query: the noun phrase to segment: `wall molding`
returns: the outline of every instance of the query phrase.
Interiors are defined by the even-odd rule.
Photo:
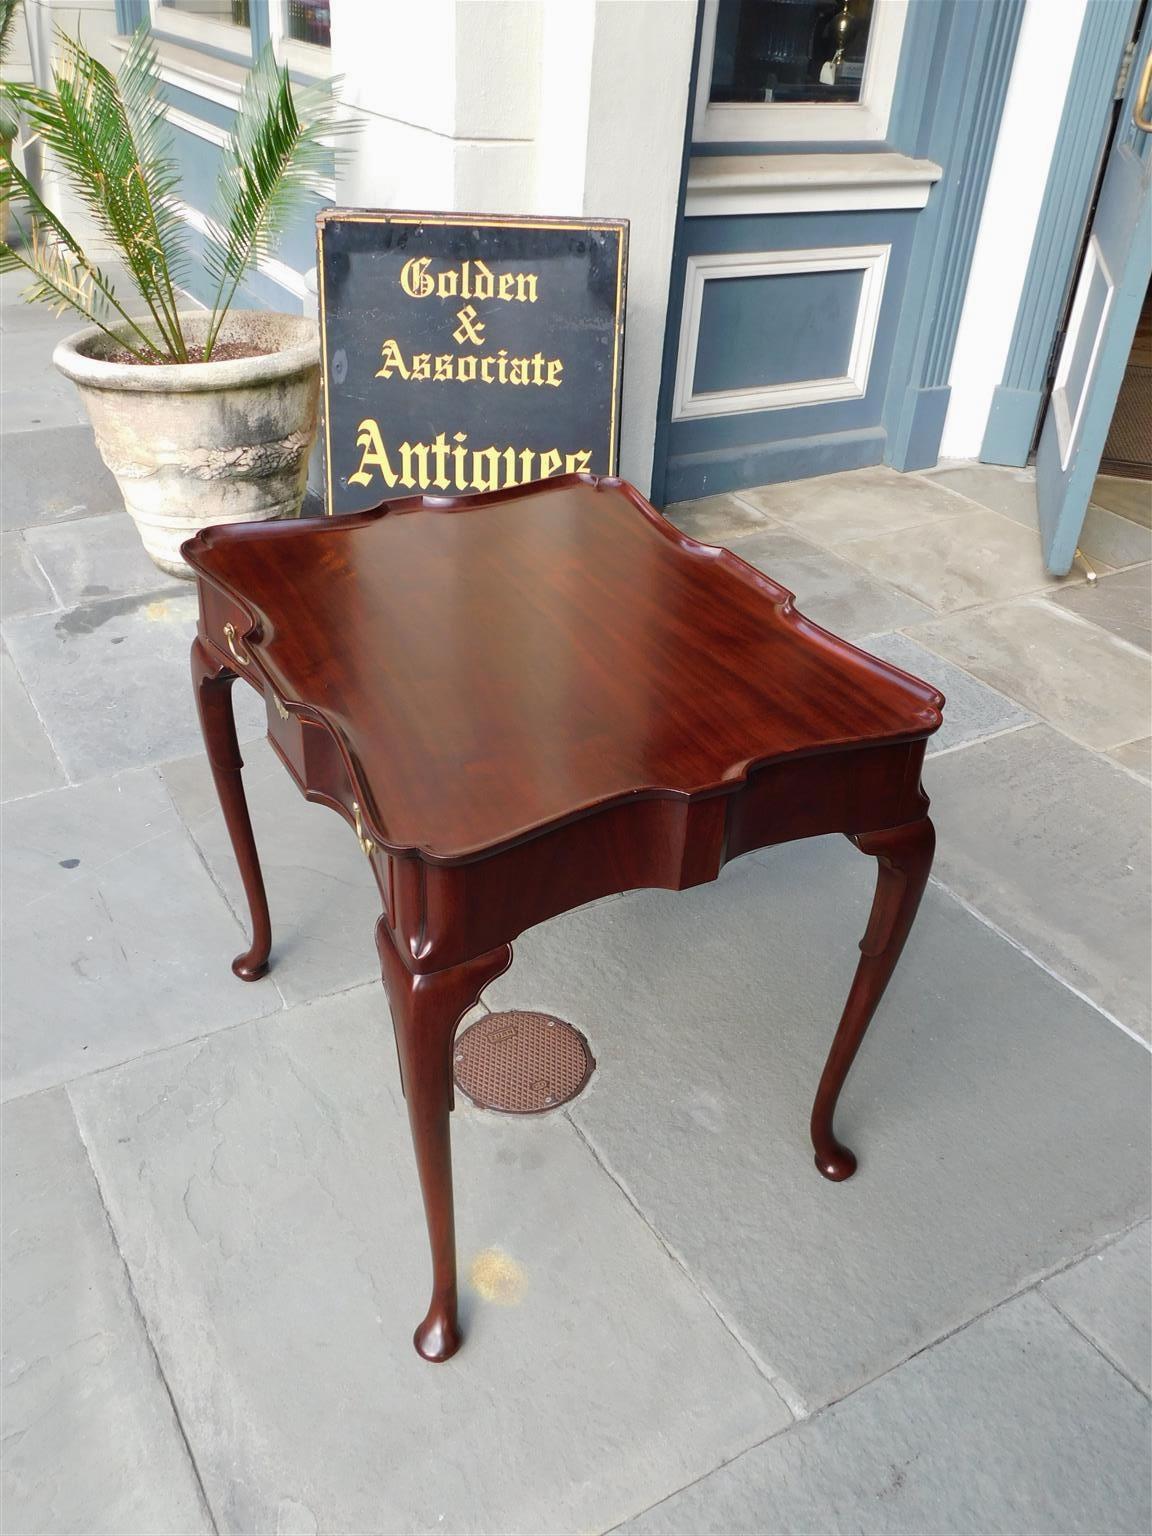
[[[1053,341],[1067,297],[1100,163],[1110,131],[1110,104],[1126,43],[1131,36],[1137,5],[1088,3],[1071,74],[1001,383],[994,391],[980,456],[983,462],[1020,466],[1027,462],[1042,406]]]
[[[937,163],[886,150],[861,153],[777,154],[692,157],[689,167],[684,213],[688,218],[767,213],[832,212],[925,207],[932,185],[941,178],[942,169]]]
[[[695,452],[671,455],[667,463],[667,477],[660,505],[722,493],[728,490],[830,474],[881,464],[886,434],[880,425],[770,442],[709,448]]]
[[[672,410],[673,421],[786,408],[863,397],[866,393],[891,248],[890,244],[693,255],[687,256],[682,319]],[[846,371],[842,375],[720,391],[694,392],[694,382],[705,287],[710,282],[754,276],[771,278],[800,273],[828,273],[860,270],[863,275]]]
[[[945,48],[949,68],[937,79],[938,88],[924,96],[924,115],[916,134],[915,153],[946,162],[949,170],[919,219],[885,411],[888,438],[886,462],[903,471],[935,465],[950,397],[948,379],[985,196],[1024,9],[1024,0],[988,0],[975,6],[960,0],[940,0],[931,6],[913,7],[913,17],[935,27],[935,36],[924,40],[932,52]]]

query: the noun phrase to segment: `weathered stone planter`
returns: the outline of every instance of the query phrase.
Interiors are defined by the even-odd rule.
[[[78,387],[94,429],[100,454],[115,478],[149,555],[164,572],[189,579],[192,573],[180,557],[180,544],[203,526],[297,516],[305,489],[309,454],[315,434],[320,373],[318,328],[312,319],[257,311],[232,311],[224,322],[220,339],[270,349],[267,355],[206,363],[141,365],[107,361],[117,344],[93,325],[58,343],[52,361]],[[193,346],[206,338],[207,314],[196,312],[181,315],[185,337]]]

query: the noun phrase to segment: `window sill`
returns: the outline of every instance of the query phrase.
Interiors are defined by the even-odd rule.
[[[689,217],[885,209],[915,209],[925,207],[932,185],[942,176],[942,167],[928,160],[915,159],[893,151],[857,153],[827,153],[719,156],[696,156],[690,161],[684,214]]]
[[[165,83],[235,111],[238,107],[241,93],[248,71],[243,65],[162,39],[155,39],[160,76]],[[122,54],[127,52],[130,39],[120,38],[112,41],[113,49]]]

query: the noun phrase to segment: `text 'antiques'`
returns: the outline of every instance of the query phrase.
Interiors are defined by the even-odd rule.
[[[326,380],[325,409],[329,512],[357,511],[392,497],[422,493],[453,495],[494,490],[570,472],[616,473],[627,229],[625,221],[516,220],[334,210],[319,216],[319,263]]]

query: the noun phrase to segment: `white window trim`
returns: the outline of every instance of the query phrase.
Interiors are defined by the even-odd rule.
[[[152,28],[199,43],[218,47],[236,54],[246,54],[250,51],[251,28],[218,21],[210,17],[192,14],[162,5],[161,0],[149,0]]]
[[[887,133],[907,12],[907,0],[875,0],[860,100],[854,103],[709,103],[719,0],[705,0],[693,126],[693,142],[843,142],[883,140]]]
[[[331,77],[332,63],[331,49],[307,43],[291,38],[287,35],[284,0],[268,0],[269,14],[269,32],[272,40],[275,56],[281,64],[296,72],[322,79]]]
[[[686,420],[860,398],[865,396],[878,324],[891,245],[876,245],[688,256],[672,419]],[[846,372],[840,376],[725,391],[694,392],[694,382],[705,282],[729,278],[861,270],[863,277]]]

